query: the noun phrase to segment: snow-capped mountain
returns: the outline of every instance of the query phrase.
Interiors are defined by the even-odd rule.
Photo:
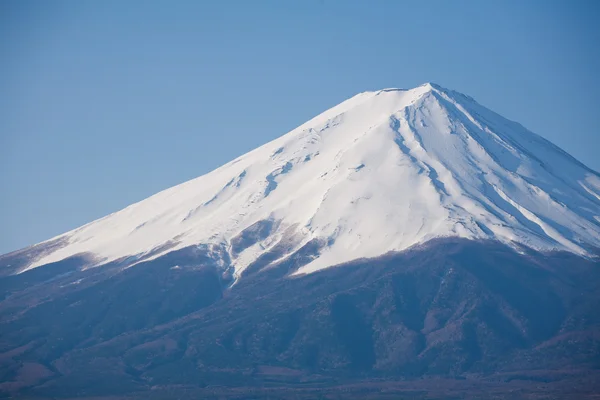
[[[466,397],[453,390],[462,384],[470,394],[475,386],[502,399],[518,393],[583,398],[580,393],[598,393],[598,356],[600,329],[600,177],[554,145],[460,94],[429,83],[411,90],[390,89],[359,94],[279,138],[203,176],[164,191],[113,214],[45,242],[0,257],[0,397],[34,398],[162,398],[319,397],[312,389],[331,388],[330,395],[356,390],[356,398],[369,397],[364,390],[372,386],[372,398],[413,396],[428,387],[441,388],[442,397]]]
[[[288,133],[198,178],[168,189],[119,211],[53,239],[54,243],[27,264],[22,271],[80,254],[94,256],[90,266],[130,257],[130,265],[191,245],[207,245],[223,251],[238,276],[262,254],[284,242],[286,250],[277,256],[284,259],[311,241],[320,243],[319,255],[295,273],[307,273],[360,258],[374,257],[393,251],[399,251],[438,237],[458,237],[470,239],[492,239],[517,247],[521,245],[540,250],[564,250],[584,256],[600,245],[600,176],[543,138],[487,109],[467,96],[430,83],[410,90],[390,89],[361,93],[328,110]],[[235,246],[243,232],[250,232],[253,239],[244,246]]]

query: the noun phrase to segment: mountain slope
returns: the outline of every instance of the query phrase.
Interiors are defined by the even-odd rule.
[[[508,398],[552,398],[595,398],[599,386],[600,316],[596,311],[600,296],[600,263],[565,252],[545,254],[529,251],[522,255],[500,243],[455,239],[436,239],[408,250],[292,278],[286,276],[308,260],[299,253],[259,273],[248,270],[234,287],[221,276],[221,267],[214,262],[210,249],[193,246],[161,256],[130,269],[116,263],[80,270],[81,260],[73,259],[0,279],[0,331],[0,397],[23,398],[141,398],[248,398],[248,393],[255,393],[255,398],[320,398],[323,391],[342,390],[344,398],[365,398],[365,392],[374,391],[373,399],[389,392],[389,398],[446,399],[453,392],[455,398]],[[402,382],[406,395],[393,389]],[[485,394],[475,389],[490,386]]]
[[[325,112],[285,135],[238,158],[206,175],[166,190],[113,214],[53,239],[51,248],[41,252],[22,269],[28,269],[76,255],[88,255],[91,266],[129,257],[130,264],[194,244],[210,244],[230,259],[237,276],[265,252],[278,246],[288,249],[280,255],[284,258],[308,243],[318,243],[322,250],[300,272],[308,272],[364,257],[374,257],[438,237],[453,236],[474,239],[494,239],[511,245],[518,244],[542,250],[565,250],[584,255],[600,244],[600,179],[598,175],[549,142],[478,104],[471,98],[432,84],[426,84],[411,90],[391,89],[362,93]]]

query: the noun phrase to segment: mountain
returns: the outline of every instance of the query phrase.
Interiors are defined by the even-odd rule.
[[[561,249],[584,255],[600,245],[600,177],[549,142],[477,104],[473,99],[431,83],[411,90],[391,89],[362,93],[336,106],[283,136],[201,177],[166,190],[138,203],[40,245],[54,244],[36,256],[24,270],[77,255],[87,255],[95,266],[129,256],[137,260],[154,258],[174,250],[201,243],[221,249],[231,260],[236,276],[266,251],[285,241],[286,257],[313,240],[322,244],[320,254],[299,272],[308,272],[364,257],[376,257],[391,251],[400,251],[433,238],[453,236],[471,239],[492,239],[542,250]]]
[[[108,396],[173,398],[228,397],[311,398],[330,395],[340,386],[349,396],[374,398],[406,396],[436,398],[479,396],[478,390],[503,396],[518,390],[530,397],[560,393],[582,397],[598,390],[600,359],[600,316],[596,311],[600,296],[600,176],[545,139],[479,105],[474,99],[431,83],[410,90],[388,89],[356,95],[278,138],[205,175],[159,193],[122,210],[47,241],[0,257],[0,394],[55,398]]]

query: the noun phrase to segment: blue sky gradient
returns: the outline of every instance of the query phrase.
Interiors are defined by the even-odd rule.
[[[200,175],[288,131],[326,109],[359,92],[389,87],[409,88],[431,81],[470,95],[483,104],[547,138],[595,170],[600,170],[599,104],[600,80],[600,3],[593,1],[442,1],[353,1],[349,0],[255,1],[71,1],[13,0],[0,3],[0,220],[0,254],[47,239],[110,213],[161,190]]]

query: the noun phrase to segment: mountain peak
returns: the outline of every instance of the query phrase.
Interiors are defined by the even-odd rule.
[[[421,87],[423,87],[430,91],[434,90],[441,91],[445,91],[446,89],[439,85],[435,83],[431,82],[427,82],[421,85]]]
[[[364,92],[362,93],[371,93],[392,92],[416,92],[421,94],[433,91],[441,91],[443,92],[448,90],[435,83],[431,82],[427,82],[413,88],[408,89],[404,88],[395,88],[391,87],[378,90],[374,91]]]
[[[281,137],[254,150],[203,176],[166,190],[109,216],[55,238],[62,243],[32,262],[30,268],[82,253],[95,255],[96,265],[127,257],[134,263],[191,245],[207,245],[232,262],[237,276],[267,252],[279,254],[272,262],[291,256],[308,245],[318,249],[314,258],[298,272],[306,273],[359,258],[374,257],[393,251],[399,251],[434,238],[454,236],[470,239],[491,239],[512,245],[527,246],[542,250],[565,250],[585,255],[591,247],[600,247],[600,177],[545,140],[480,105],[468,97],[429,82],[413,89],[387,89],[359,94],[335,106]]]

